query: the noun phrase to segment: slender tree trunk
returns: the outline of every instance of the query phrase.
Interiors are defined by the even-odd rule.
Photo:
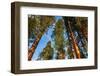
[[[38,35],[34,42],[33,41],[32,47],[28,49],[28,60],[31,61],[33,55],[38,44],[42,36],[40,35]]]
[[[70,32],[73,44],[73,45],[75,52],[76,56],[78,59],[81,58],[79,49],[74,37],[74,35],[72,31],[71,27],[70,23],[71,25],[70,21],[68,21],[68,25]]]
[[[38,44],[41,38],[44,33],[41,35],[37,35],[37,36],[34,42],[33,43],[31,48],[29,49],[28,50],[28,60],[31,61],[33,55]],[[48,30],[46,28],[44,32]]]

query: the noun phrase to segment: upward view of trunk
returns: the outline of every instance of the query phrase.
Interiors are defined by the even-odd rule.
[[[28,52],[28,61],[34,60],[43,60],[60,59],[66,59],[66,58],[70,59],[74,59],[87,58],[88,56],[87,44],[88,40],[87,42],[88,32],[87,34],[88,30],[88,27],[87,22],[88,22],[86,17],[69,17],[61,16],[63,17],[57,16],[58,17],[54,16],[55,17],[47,16],[34,16],[33,14],[33,16],[29,18],[29,30],[30,36],[32,32],[33,34],[33,35],[29,37],[28,44],[29,42],[28,49],[29,47]],[[43,46],[43,50],[39,49],[39,50],[36,50],[36,48],[38,49],[38,43],[40,47],[41,42],[38,42],[41,40],[42,41],[41,37],[42,39],[45,33],[46,35],[47,36],[43,39],[46,40],[45,38],[46,38],[51,42],[47,44],[43,43],[42,43],[45,48]],[[55,25],[55,26],[51,28],[51,25]],[[54,36],[52,37],[51,33],[52,34],[53,32]],[[36,59],[35,55],[36,56],[39,58]],[[30,48],[31,43],[32,45]],[[33,39],[33,43],[32,41]]]
[[[36,48],[42,36],[38,35],[34,42],[33,41],[32,47],[28,49],[28,60],[30,61],[31,60]]]
[[[78,46],[74,37],[74,35],[71,28],[70,21],[68,21],[68,26],[70,31],[70,35],[72,40],[75,53],[77,58],[82,58],[80,56],[80,52]]]
[[[78,36],[79,38],[84,40],[84,38],[83,37],[85,37],[85,40],[87,35],[84,36],[84,33],[82,33],[82,30],[84,30],[84,31],[87,34],[87,30],[86,29],[87,29],[87,27],[81,29],[82,26],[84,26],[84,25],[82,25],[81,21],[79,17],[77,18],[77,27],[75,26],[75,28],[78,34]],[[87,46],[86,43],[84,43],[84,41],[81,40],[80,41],[81,42],[82,46],[85,50],[87,50]],[[78,27],[78,28],[77,27]],[[80,30],[79,29],[80,29]],[[82,33],[82,34],[81,34]]]
[[[45,31],[47,31],[46,27],[43,33],[42,31],[43,34],[41,34],[37,35],[37,36],[31,47],[31,48],[28,49],[28,61],[31,61],[32,59],[32,57],[38,44],[41,38]]]
[[[38,15],[34,16],[36,15],[31,15],[30,17],[29,15],[28,24],[29,28],[29,32],[34,32],[34,33],[36,37],[35,41],[33,42],[31,48],[28,49],[28,60],[30,61],[31,60],[37,46],[42,36],[46,31],[49,26],[52,25],[53,21],[54,23],[54,17],[52,16],[36,16]]]
[[[71,30],[74,30],[75,20],[73,17],[64,17],[65,27],[66,25],[67,33],[68,31],[70,35],[68,36],[70,36],[72,45],[69,45],[73,47],[75,54],[76,58],[80,59],[81,57],[80,51],[78,45],[74,36],[74,32]]]

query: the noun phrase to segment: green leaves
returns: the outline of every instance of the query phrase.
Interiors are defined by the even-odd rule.
[[[82,55],[86,53],[87,51],[87,46],[88,30],[88,21],[87,17],[67,17],[63,16],[65,17],[59,16],[47,16],[33,15],[29,15],[28,20],[28,28],[29,32],[28,30],[29,37],[31,36],[32,38],[32,35],[35,39],[34,43],[31,45],[34,45],[33,49],[31,50],[35,52],[35,50],[37,46],[39,41],[44,33],[48,31],[48,27],[50,26],[51,28],[53,24],[54,26],[53,28],[54,30],[51,36],[51,38],[52,40],[49,42],[48,42],[46,47],[44,48],[42,53],[40,54],[39,59],[42,60],[49,60],[53,58],[53,57],[57,59],[65,59],[65,57],[69,57],[67,58],[69,59],[76,58],[75,55],[76,52],[74,51],[78,48],[79,51],[81,51]],[[37,44],[35,41],[38,39]],[[52,46],[51,48],[51,43],[52,41]],[[77,48],[74,47],[77,45]],[[54,53],[55,53],[55,55],[54,57]],[[85,58],[85,56],[82,57]],[[67,56],[66,55],[67,53]]]
[[[39,41],[44,33],[47,29],[54,21],[54,17],[52,16],[45,16],[33,15],[29,15],[28,18],[28,38],[29,38],[33,35],[34,35],[35,41],[33,43],[31,48],[29,48],[28,52],[30,51],[32,52],[28,54],[28,60],[31,60],[37,46]],[[30,57],[30,55],[31,55],[31,56]]]
[[[56,24],[55,29],[55,39],[56,49],[58,49],[62,47],[63,49],[64,45],[63,43],[64,41],[63,31],[64,27],[63,29],[63,23],[61,19],[59,19]]]
[[[64,43],[64,29],[63,25],[64,27],[63,20],[64,19],[60,19],[56,22],[55,31],[55,44],[57,52],[57,59],[64,59],[65,57]]]
[[[51,46],[51,42],[48,42],[47,46],[42,50],[44,51],[40,54],[40,58],[43,60],[49,60],[53,58],[53,52],[54,54],[53,49]]]
[[[54,17],[52,16],[45,16],[33,15],[29,15],[28,18],[28,25],[29,37],[32,32],[36,35],[35,36],[39,35],[43,35],[45,31],[47,28],[48,27],[54,22]]]

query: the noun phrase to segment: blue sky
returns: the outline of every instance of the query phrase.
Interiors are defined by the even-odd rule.
[[[44,34],[38,44],[37,49],[36,47],[35,52],[32,58],[34,60],[35,60],[39,57],[40,53],[44,50],[42,49],[45,48],[48,42],[51,41],[51,36],[53,32],[54,28],[54,26],[51,26],[47,29],[49,30],[45,33]]]
[[[62,16],[55,16],[56,21],[63,18],[62,17]]]
[[[34,54],[32,58],[32,60],[37,60],[39,57],[44,48],[46,47],[48,42],[51,41],[51,45],[51,47],[55,50],[54,46],[52,44],[55,42],[53,42],[51,37],[55,27],[55,24],[52,24],[52,25],[48,27],[46,33],[45,31],[44,36],[43,34],[35,50]],[[66,33],[65,34],[66,30],[64,27],[64,37],[65,41],[68,40],[68,37]],[[60,19],[62,19],[62,16],[55,16],[55,20],[58,21]],[[32,40],[30,41],[32,42],[29,42],[29,46],[28,47],[30,48],[33,42],[32,41],[35,41],[30,38],[29,41]],[[74,32],[75,37],[79,36],[78,35],[77,32]],[[67,50],[68,47],[66,45],[64,49]],[[86,49],[81,48],[81,51],[84,51]],[[81,47],[82,44],[81,43],[77,44]],[[55,56],[53,56],[53,59],[55,59]],[[67,56],[66,54],[66,58],[69,58]],[[55,52],[54,54],[56,54]]]
[[[47,31],[48,32],[45,32],[38,44],[36,50],[35,48],[35,52],[32,58],[32,60],[36,60],[39,56],[40,54],[47,45],[48,42],[51,41],[52,41],[51,38],[51,36],[54,30],[55,26],[55,25],[51,26],[50,26]],[[56,21],[60,19],[62,19],[62,17],[60,16],[55,16]],[[31,44],[31,43],[30,42],[30,44]]]

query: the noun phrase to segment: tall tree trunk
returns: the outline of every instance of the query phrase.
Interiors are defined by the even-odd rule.
[[[40,35],[38,35],[34,42],[33,41],[32,47],[28,49],[28,60],[31,61],[33,55],[38,44],[42,36]]]
[[[68,26],[70,31],[71,36],[70,34],[73,44],[73,45],[75,52],[77,58],[81,58],[80,53],[78,46],[74,37],[74,35],[71,28],[71,24],[69,20],[68,22]]]
[[[83,41],[84,39],[83,38],[80,33],[79,29],[76,28],[76,30],[79,38],[78,42],[80,40],[81,43],[83,48],[85,48],[83,49],[87,51],[87,49],[86,45]],[[85,56],[81,50],[81,58],[84,58]],[[79,46],[80,50],[82,49],[80,48]],[[76,27],[76,26],[75,25],[75,27]],[[82,40],[82,39],[83,39],[83,40]]]
[[[40,35],[41,34],[37,35],[37,36],[34,42],[33,43],[31,48],[29,49],[28,50],[28,60],[31,61],[33,55],[38,44],[42,36],[42,35],[46,32],[45,31],[47,31],[47,28],[46,28],[44,32],[42,32],[44,33],[42,34]]]
[[[29,21],[29,25],[28,23],[30,30],[31,28],[30,32],[34,31],[32,32],[36,33],[35,36],[37,36],[35,41],[33,43],[31,48],[29,49],[28,50],[28,60],[30,61],[31,60],[36,48],[38,44],[40,39],[41,39],[42,36],[50,25],[52,25],[54,21],[54,17],[52,16],[38,16],[40,15],[36,16],[33,15],[33,19],[32,17],[28,18],[31,19]],[[39,33],[40,31],[40,35]],[[31,14],[31,16],[32,16],[32,15]]]
[[[69,34],[70,32],[70,36],[72,40],[73,47],[75,52],[76,58],[79,58],[77,59],[81,58],[80,52],[78,46],[74,37],[74,35],[72,29],[74,26],[75,22],[75,18],[71,17],[63,17],[64,19],[65,24],[66,28],[67,29],[68,29]],[[72,26],[73,26],[73,27],[72,28]]]

